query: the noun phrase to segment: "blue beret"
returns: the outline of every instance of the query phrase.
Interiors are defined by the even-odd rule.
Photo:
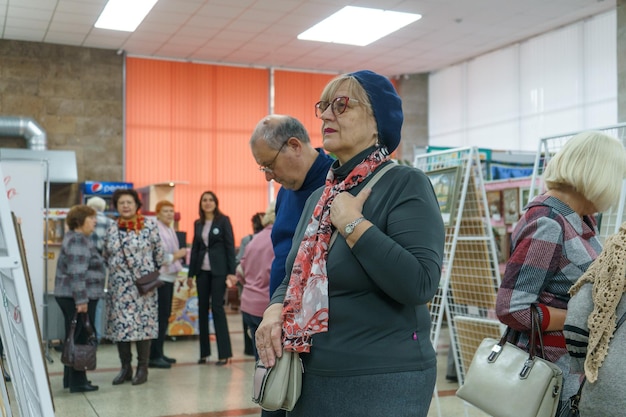
[[[385,77],[368,70],[363,70],[349,74],[357,79],[360,85],[364,88],[368,95],[377,125],[379,141],[387,147],[390,153],[394,151],[398,146],[401,138],[401,129],[403,121],[402,101],[391,82]]]

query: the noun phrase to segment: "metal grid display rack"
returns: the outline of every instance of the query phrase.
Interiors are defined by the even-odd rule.
[[[540,139],[533,170],[530,193],[529,194],[529,201],[537,195],[544,191],[544,184],[542,175],[549,161],[563,146],[569,139],[581,132],[572,132],[556,136],[547,137]],[[623,184],[618,206],[612,208],[598,216],[600,233],[600,240],[603,242],[609,236],[618,232],[620,225],[626,220],[624,217],[624,206],[626,195],[626,187],[624,183]],[[619,139],[625,147],[626,145],[626,123],[601,128],[591,129],[592,130],[599,131]]]
[[[500,284],[500,275],[494,238],[491,226],[478,149],[474,147],[468,147],[417,155],[413,165],[422,170],[430,178],[438,198],[445,225],[445,241],[442,274],[439,289],[430,304],[431,326],[431,343],[437,349],[444,313],[447,317],[451,347],[459,380],[463,384],[465,374],[480,343],[486,337],[500,337],[503,327],[495,316],[496,294]],[[436,404],[439,410],[438,398],[435,392]]]

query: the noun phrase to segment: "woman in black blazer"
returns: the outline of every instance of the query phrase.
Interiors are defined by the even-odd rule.
[[[219,366],[226,365],[232,356],[232,352],[227,321],[224,306],[224,299],[226,288],[226,281],[230,275],[235,275],[235,255],[234,238],[230,219],[220,211],[217,197],[212,191],[207,191],[202,194],[199,204],[199,219],[194,222],[194,236],[191,251],[188,278],[196,278],[196,283],[198,294],[198,303],[200,354],[199,364],[206,363],[206,358],[210,356],[209,327],[208,312],[210,303],[214,324],[218,350],[218,360],[215,364]]]

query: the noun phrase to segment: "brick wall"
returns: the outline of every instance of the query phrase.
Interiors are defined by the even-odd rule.
[[[78,176],[78,183],[86,180],[123,181],[123,57],[110,50],[28,42],[0,40],[0,116],[22,116],[34,119],[47,133],[48,150],[72,150],[76,153]],[[51,184],[51,207],[67,207],[79,201],[77,184]],[[0,148],[27,148],[24,139],[0,137]]]

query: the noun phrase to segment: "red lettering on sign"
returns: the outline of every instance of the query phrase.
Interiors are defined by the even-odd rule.
[[[18,191],[14,188],[10,188],[9,186],[11,181],[11,176],[7,176],[4,178],[4,182],[6,189],[7,197],[9,200],[18,195]]]

